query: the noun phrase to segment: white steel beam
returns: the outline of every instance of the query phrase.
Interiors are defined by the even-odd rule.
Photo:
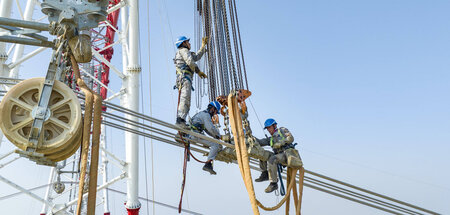
[[[11,54],[14,49],[16,44],[15,43],[11,45],[10,48],[7,53],[8,56]]]
[[[6,18],[10,17],[12,4],[12,0],[1,0],[0,3],[0,17],[4,17]],[[0,60],[1,66],[7,58],[6,51],[6,43],[0,42]],[[0,76],[4,76],[2,66],[1,67],[0,68]],[[0,28],[0,32],[4,32],[7,30],[1,29]],[[4,60],[2,63],[2,59],[2,58],[6,58]]]
[[[84,74],[88,76],[94,81],[98,84],[99,84],[103,87],[109,91],[114,94],[115,92],[112,90],[106,85],[96,78],[90,73],[86,71],[84,70],[86,69],[80,68],[80,71]]]
[[[28,0],[26,6],[23,18],[26,21],[31,21],[35,6],[36,0]],[[20,44],[17,44],[15,50],[12,60],[12,62],[18,62],[19,59],[23,57],[22,56],[24,51],[24,45]],[[13,78],[17,78],[18,76],[19,71],[19,67],[15,66],[10,72],[9,77]]]
[[[119,96],[122,96],[126,91],[126,89],[122,88],[120,91],[112,95],[104,100],[105,101],[107,102],[110,101],[115,98]]]
[[[3,70],[6,69],[4,66],[4,65],[8,57],[8,55],[6,52],[6,43],[0,42],[0,75],[1,77],[5,77],[7,73]],[[12,0],[1,0],[0,3],[0,17],[6,17],[6,18],[10,17],[11,12]],[[2,131],[0,129],[0,146],[1,146],[3,135]],[[4,31],[3,29],[0,29],[0,33]]]
[[[52,182],[54,177],[55,171],[55,167],[52,167],[50,171],[50,173],[48,181],[48,186],[46,190],[45,196],[45,200],[50,202],[51,201],[50,194],[51,196],[51,192]],[[48,209],[48,205],[47,204],[43,204],[42,211],[41,209],[41,214],[46,214]]]
[[[5,154],[0,156],[0,160],[4,159],[5,158],[14,153],[15,150],[13,150]]]
[[[127,6],[127,4],[126,0],[123,0],[121,1],[117,4],[112,7],[110,7],[107,11],[108,15],[109,14],[115,11],[124,7],[125,6]]]
[[[122,174],[118,176],[110,181],[102,185],[97,188],[97,192],[102,190],[108,187],[126,177],[126,173],[122,173]],[[66,209],[77,203],[78,199],[76,199],[64,205],[65,206],[53,212],[53,214],[57,214],[57,213]],[[89,193],[85,193],[82,198],[85,199],[87,198],[88,194]]]
[[[18,0],[15,0],[17,7],[17,8],[22,19],[24,19],[24,15],[22,9]]]
[[[92,48],[92,52],[96,58],[102,62],[103,63],[104,63],[122,79],[126,78],[125,77],[119,70],[108,61],[98,52]]]
[[[11,186],[25,194],[39,201],[52,207],[53,207],[53,204],[50,202],[44,199],[43,199],[35,194],[24,188],[16,184],[11,181],[10,181],[4,177],[0,175],[0,181],[2,181],[7,184]]]
[[[47,47],[40,47],[33,51],[28,54],[20,59],[16,61],[9,64],[8,66],[11,70],[12,69],[19,65],[25,61],[29,59],[38,54],[47,49]]]
[[[101,156],[102,156],[103,172],[102,176],[103,180],[103,184],[106,184],[108,180],[108,161],[106,158],[106,152],[105,154],[106,149],[107,146],[106,141],[106,129],[105,125],[102,124],[101,126],[101,130],[100,143],[102,149],[105,149],[105,150],[102,150]],[[108,214],[110,212],[109,209],[109,201],[108,190],[106,189],[104,189],[103,194],[104,210],[104,214]]]
[[[128,7],[123,7],[120,12],[121,16],[121,25],[123,29],[120,33],[119,35],[122,43],[122,59],[123,71],[126,71],[128,63],[128,34],[127,36],[128,30]],[[123,87],[126,89],[126,86]]]
[[[125,99],[124,103],[125,107],[136,112],[139,112],[140,78],[139,78],[141,70],[139,62],[139,4],[138,0],[129,0],[129,50],[126,81],[127,91],[125,94]],[[127,198],[126,207],[129,215],[137,215],[141,205],[138,194],[139,190],[139,135],[130,132],[126,132],[125,135],[126,157],[128,178],[127,179]],[[137,117],[126,114],[125,117],[130,120],[134,121],[138,121]],[[135,126],[127,125],[128,128],[137,129]]]
[[[127,163],[120,159],[112,153],[106,150],[105,148],[101,147],[99,148],[103,151],[101,152],[104,153],[115,160],[116,161],[121,165],[119,167],[123,169],[123,166],[124,168],[127,164]],[[105,159],[107,159],[106,156]]]
[[[20,157],[17,157],[13,158],[13,159],[2,164],[0,164],[0,169],[4,167],[17,160],[21,158]]]

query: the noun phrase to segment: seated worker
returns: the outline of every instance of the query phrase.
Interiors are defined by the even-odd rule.
[[[281,127],[277,129],[277,122],[273,119],[270,118],[265,121],[264,125],[271,135],[271,137],[267,137],[262,139],[257,139],[261,146],[265,146],[270,145],[272,148],[274,153],[269,158],[268,163],[260,161],[260,166],[263,171],[260,177],[255,180],[256,182],[260,182],[268,180],[271,182],[265,190],[266,194],[272,192],[278,188],[277,181],[278,183],[277,169],[277,165],[280,164],[286,165],[288,162],[288,157],[291,154],[286,154],[286,150],[291,149],[295,150],[293,144],[294,138],[287,128]],[[298,162],[297,165],[301,165],[301,160],[295,160]]]
[[[216,139],[221,139],[225,141],[229,141],[230,137],[229,135],[221,135],[218,129],[214,125],[212,121],[212,117],[217,114],[221,107],[218,101],[213,101],[209,103],[207,109],[196,114],[192,117],[190,126],[193,131],[199,133],[203,134],[203,130],[210,136]],[[213,161],[218,153],[222,149],[222,145],[217,143],[208,141],[198,138],[194,136],[191,136],[190,139],[197,142],[210,146],[210,151],[209,151],[207,163],[203,166],[203,170],[208,172],[211,174],[216,175],[216,173],[213,169],[212,161]]]
[[[186,123],[186,117],[188,114],[190,109],[192,85],[193,77],[194,73],[197,73],[201,79],[207,78],[207,75],[200,70],[195,62],[200,60],[205,52],[208,39],[207,37],[202,38],[202,44],[200,50],[196,53],[190,51],[191,45],[189,42],[190,39],[184,36],[180,36],[177,40],[175,44],[178,49],[174,58],[174,62],[176,69],[177,77],[176,82],[176,86],[179,91],[179,103],[177,108],[177,112],[176,125],[181,128],[188,129]]]

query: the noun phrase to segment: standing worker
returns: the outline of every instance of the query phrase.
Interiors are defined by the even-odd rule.
[[[259,182],[270,180],[270,184],[265,190],[266,194],[272,192],[278,188],[277,166],[280,164],[290,167],[298,168],[303,165],[300,157],[297,150],[296,151],[293,144],[294,138],[287,128],[281,127],[277,129],[277,123],[274,119],[270,118],[265,121],[264,126],[270,133],[271,137],[267,137],[262,139],[257,139],[261,146],[266,146],[270,145],[275,153],[270,156],[267,164],[260,161],[262,170],[261,176],[254,181]]]
[[[191,98],[192,82],[194,73],[197,73],[201,79],[207,78],[207,75],[201,71],[195,62],[200,60],[206,50],[206,45],[209,37],[202,37],[202,45],[198,52],[196,53],[190,51],[191,45],[189,41],[190,39],[184,36],[180,36],[177,40],[175,44],[178,49],[175,56],[174,61],[176,68],[177,77],[176,82],[176,86],[179,91],[179,98],[177,110],[177,114],[176,125],[182,128],[188,129],[186,122],[186,116],[188,115],[190,108]]]
[[[217,114],[221,107],[218,101],[212,101],[208,106],[206,110],[200,112],[194,115],[191,120],[191,128],[194,132],[203,134],[204,131],[210,136],[216,139],[220,139],[226,142],[230,141],[230,135],[221,135],[218,129],[214,125],[212,121],[212,117]],[[210,150],[208,155],[208,159],[206,163],[203,167],[203,170],[208,172],[211,174],[216,175],[216,173],[213,169],[212,161],[213,161],[218,153],[222,149],[222,145],[214,142],[203,140],[194,136],[191,136],[191,140],[201,143],[210,147]]]

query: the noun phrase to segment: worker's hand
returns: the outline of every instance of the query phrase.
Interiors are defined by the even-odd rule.
[[[278,142],[274,144],[273,147],[275,149],[279,149],[285,144],[281,142]]]
[[[222,135],[220,139],[225,142],[230,142],[231,141],[231,137],[230,134],[226,134]]]
[[[200,78],[205,79],[203,78],[207,78],[207,75],[201,71],[201,70],[197,68],[197,74],[198,74]]]
[[[208,41],[209,38],[206,36],[202,38],[202,46],[203,46],[207,45]]]

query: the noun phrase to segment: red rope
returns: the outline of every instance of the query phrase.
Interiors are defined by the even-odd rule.
[[[187,148],[189,155],[193,157],[197,162],[203,163],[207,163],[207,161],[201,161],[194,156],[191,152],[189,148],[189,144],[186,143],[180,132],[179,133],[179,134],[181,141],[185,146],[185,150],[187,147],[188,149]],[[177,117],[178,115],[178,108],[180,103],[180,99],[181,89],[178,90],[179,94],[178,96],[177,113]]]
[[[183,178],[182,182],[181,193],[180,200],[178,208],[178,213],[181,213],[182,205],[183,196],[184,192],[186,178],[187,162],[188,152],[188,148],[185,144],[184,160],[183,169]]]
[[[193,157],[197,162],[203,163],[207,163],[208,162],[201,161],[198,159],[191,153],[189,143],[187,143],[185,142],[181,132],[178,132],[179,135],[182,143],[184,144],[185,148],[184,154],[183,171],[183,177],[181,191],[180,201],[178,207],[178,213],[181,213],[182,207],[182,203],[185,185],[186,185],[186,177],[187,163],[189,159],[189,155]],[[180,103],[181,91],[181,86],[178,91],[179,93],[178,97],[177,112],[177,118],[178,116],[178,108]]]
[[[194,159],[195,160],[200,163],[204,163],[204,164],[208,162],[206,161],[201,161],[194,156],[191,152],[190,149],[188,150],[190,157],[191,155]]]

